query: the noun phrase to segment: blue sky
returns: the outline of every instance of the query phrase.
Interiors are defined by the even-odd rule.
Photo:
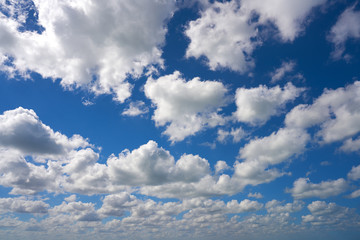
[[[0,238],[9,239],[223,239],[358,239],[360,219],[360,165],[359,161],[360,143],[360,3],[350,0],[266,0],[217,1],[197,0],[170,1],[148,0],[29,1],[1,0],[0,8]]]

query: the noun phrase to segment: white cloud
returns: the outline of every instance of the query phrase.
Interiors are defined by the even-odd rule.
[[[172,155],[167,151],[162,148],[158,148],[158,144],[153,141],[149,141],[148,143],[131,152],[125,150],[117,157],[113,156],[108,159],[107,163],[109,170],[109,175],[112,182],[124,185],[140,186],[145,185],[160,185],[164,183],[175,181],[192,182],[198,181],[209,172],[209,163],[205,159],[192,155],[183,155],[176,163]]]
[[[355,209],[351,209],[346,207],[339,206],[334,203],[327,203],[323,201],[314,201],[307,207],[311,213],[311,215],[302,216],[302,221],[305,223],[310,223],[314,226],[318,226],[325,225],[333,227],[337,225],[341,227],[348,226],[356,226],[359,220],[359,216],[355,213]]]
[[[218,161],[215,166],[215,173],[219,173],[225,170],[230,168],[225,161]]]
[[[305,149],[307,143],[309,139],[309,135],[305,132],[299,129],[293,129],[283,128],[273,133],[269,136],[262,138],[252,140],[247,144],[240,150],[240,157],[248,162],[258,161],[260,163],[273,164],[277,164],[282,162],[288,159],[294,155],[301,154]]]
[[[284,107],[286,103],[290,102],[299,96],[304,90],[303,88],[297,88],[289,82],[283,89],[278,86],[272,88],[262,85],[256,88],[252,88],[248,89],[244,88],[237,88],[236,93],[235,99],[236,99],[237,110],[234,114],[235,118],[240,122],[244,122],[249,123],[254,125],[259,124],[264,124],[271,116],[279,114],[280,109]]]
[[[142,115],[148,113],[149,109],[146,107],[144,102],[142,101],[137,101],[135,102],[130,102],[129,107],[122,112],[122,115],[129,116],[135,116]]]
[[[200,58],[205,55],[207,61],[207,65],[213,70],[224,68],[228,68],[241,73],[245,73],[255,65],[251,55],[255,48],[262,44],[258,33],[262,31],[266,32],[270,26],[269,22],[271,22],[279,29],[280,37],[283,41],[293,41],[304,29],[306,24],[309,20],[308,16],[314,8],[323,4],[327,0],[296,0],[290,2],[286,0],[269,0],[265,2],[258,0],[247,0],[237,1],[215,2],[213,4],[207,5],[200,11],[200,17],[193,21],[191,21],[185,31],[190,40],[186,53],[186,57],[191,57]],[[259,20],[254,19],[254,13],[259,14]]]
[[[352,167],[352,168],[350,172],[349,172],[347,176],[350,180],[354,180],[355,181],[359,179],[360,179],[360,165],[357,166],[355,167],[356,166]]]
[[[334,49],[331,55],[334,59],[347,58],[352,57],[346,53],[344,56],[346,42],[350,39],[360,39],[360,26],[357,24],[353,24],[360,21],[360,11],[355,11],[356,4],[348,8],[340,15],[335,24],[331,29],[330,33],[328,37],[329,41],[334,44]]]
[[[259,23],[265,24],[269,21],[275,24],[279,31],[282,41],[292,41],[302,32],[303,32],[307,21],[309,20],[308,16],[313,9],[318,6],[323,4],[328,0],[295,0],[291,1],[285,0],[271,0],[265,1],[259,0],[241,0],[242,8],[243,8],[255,11],[259,14],[260,18]]]
[[[235,171],[233,178],[236,184],[243,186],[249,185],[256,185],[272,181],[277,178],[286,174],[275,168],[270,168],[270,166],[282,163],[282,162],[290,160],[291,158],[300,154],[304,151],[307,143],[309,139],[309,135],[305,132],[299,129],[286,129],[280,129],[269,136],[257,139],[253,139],[240,150],[240,158],[245,160],[241,162],[236,162],[234,167]]]
[[[345,143],[340,147],[340,151],[341,150],[345,152],[355,152],[359,150],[360,150],[360,137],[358,137],[358,138],[354,140],[351,138],[350,138],[343,142]]]
[[[201,10],[201,17],[196,20],[190,22],[185,32],[190,39],[190,43],[186,52],[186,57],[192,57],[199,58],[204,55],[207,59],[207,63],[211,70],[216,70],[222,68],[226,68],[243,73],[247,71],[254,66],[254,63],[250,55],[251,55],[254,49],[259,43],[253,39],[258,35],[254,25],[249,24],[249,13],[242,10],[238,5],[236,1],[224,2],[216,2],[202,12]]]
[[[263,195],[260,193],[256,193],[258,192],[254,193],[250,193],[249,192],[248,197],[252,198],[256,198],[259,199],[263,198]]]
[[[175,9],[175,1],[161,1],[153,0],[144,2],[140,0],[120,1],[113,0],[104,2],[99,0],[92,0],[80,2],[76,1],[58,1],[36,0],[34,2],[38,11],[39,23],[45,30],[41,33],[26,31],[21,33],[17,29],[21,24],[13,17],[8,18],[1,13],[0,24],[0,56],[10,56],[14,58],[13,64],[19,74],[29,71],[39,72],[44,78],[61,79],[61,84],[65,89],[79,88],[85,88],[97,94],[113,94],[115,100],[121,102],[130,96],[132,85],[126,80],[129,76],[136,78],[143,74],[144,69],[152,65],[163,65],[160,48],[164,43],[166,31],[165,22],[171,17]]]
[[[318,125],[320,125],[320,129],[316,134],[320,142],[329,143],[342,140],[350,137],[360,132],[360,110],[358,107],[360,103],[360,82],[358,81],[344,88],[340,88],[333,90],[329,90],[325,89],[324,93],[314,101],[313,105],[298,105],[287,114],[285,122],[288,127],[307,128]]]
[[[241,141],[246,135],[246,132],[240,127],[238,128],[232,128],[231,131],[227,131],[222,129],[219,129],[217,133],[218,134],[217,139],[217,141],[224,143],[226,143],[227,139],[232,138],[233,143],[237,143]]]
[[[3,213],[9,212],[22,213],[32,213],[45,214],[47,213],[50,206],[50,205],[42,201],[36,200],[35,201],[24,199],[26,198],[0,198],[0,212]]]
[[[313,183],[312,184],[308,178],[298,178],[294,183],[294,184],[293,188],[288,190],[289,194],[290,192],[294,198],[298,198],[299,199],[315,197],[322,198],[327,198],[332,196],[336,196],[342,193],[347,190],[348,186],[348,183],[342,178],[335,180],[323,181],[317,184]]]
[[[356,190],[349,195],[350,198],[356,198],[360,197],[360,189],[359,189],[357,190]]]
[[[288,73],[293,71],[295,66],[296,65],[294,61],[290,61],[286,62],[282,62],[282,63],[281,67],[277,68],[275,71],[270,74],[271,76],[271,82],[273,83],[278,81],[284,78],[284,76]]]
[[[35,194],[35,193],[47,190],[49,192],[53,192],[57,193],[61,191],[59,184],[61,177],[61,170],[58,163],[52,162],[48,162],[47,166],[41,165],[37,166],[29,162],[17,151],[6,149],[0,149],[0,157],[1,161],[0,168],[0,185],[7,187],[12,187],[10,194],[18,194],[22,195]]]
[[[74,135],[70,138],[67,137],[59,132],[55,132],[48,126],[42,123],[39,118],[33,110],[30,110],[20,107],[13,110],[5,111],[0,117],[0,146],[14,148],[25,154],[33,154],[43,156],[60,156],[67,153],[76,148],[90,146],[87,140],[78,135]]]
[[[181,74],[177,71],[172,74],[155,79],[149,78],[146,83],[144,89],[146,96],[155,104],[156,109],[152,118],[155,122],[157,126],[167,126],[164,134],[168,135],[171,142],[181,141],[188,136],[192,135],[206,127],[214,127],[225,122],[222,116],[218,114],[225,102],[225,95],[228,91],[221,82],[211,81],[200,81],[199,77],[188,81],[181,78]]]

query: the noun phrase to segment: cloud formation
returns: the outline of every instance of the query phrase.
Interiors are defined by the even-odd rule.
[[[104,1],[94,0],[81,2],[67,1],[52,1],[36,0],[35,5],[38,15],[38,24],[42,26],[44,30],[40,33],[35,31],[17,31],[21,24],[18,17],[11,15],[7,17],[1,12],[0,25],[0,54],[3,58],[8,56],[12,58],[13,70],[20,74],[26,74],[29,70],[41,74],[43,78],[61,79],[60,83],[65,89],[82,88],[86,89],[96,94],[112,94],[116,101],[122,102],[130,96],[132,87],[128,80],[129,77],[134,78],[141,76],[146,68],[153,65],[162,66],[161,50],[167,30],[165,23],[172,15],[175,10],[175,1],[161,1],[153,0],[144,2],[136,0],[126,1]],[[23,14],[20,19],[26,19],[26,12],[19,11]],[[22,5],[10,5],[12,9]]]
[[[207,127],[214,127],[223,124],[225,121],[219,112],[226,102],[225,96],[227,92],[227,88],[220,82],[214,81],[200,81],[200,77],[187,81],[181,77],[180,72],[176,71],[173,74],[164,76],[157,79],[149,78],[144,87],[145,95],[155,104],[156,108],[152,118],[155,122],[157,126],[166,126],[164,133],[169,136],[169,140],[173,142],[181,141],[187,137],[193,135],[198,132]]]

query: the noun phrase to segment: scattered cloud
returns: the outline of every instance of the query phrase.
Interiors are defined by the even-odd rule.
[[[282,63],[281,67],[277,68],[274,72],[270,73],[271,78],[271,82],[274,83],[284,78],[286,74],[291,72],[293,71],[296,64],[294,61],[290,61],[286,62],[282,62]]]
[[[233,128],[229,131],[228,131],[222,129],[218,129],[217,135],[218,133],[217,140],[218,141],[222,143],[226,143],[229,138],[232,138],[232,142],[234,143],[237,143],[241,141],[247,134],[241,127],[237,128]]]
[[[148,113],[149,109],[148,108],[143,101],[138,101],[134,102],[130,102],[129,107],[125,109],[122,113],[122,115],[134,117],[135,116],[143,115],[147,113]]]

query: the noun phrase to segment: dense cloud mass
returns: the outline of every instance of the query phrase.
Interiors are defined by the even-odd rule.
[[[360,219],[358,200],[360,196],[360,90],[359,71],[360,5],[358,1],[302,0],[210,0],[51,0],[0,0],[0,239],[27,239],[31,240],[54,239],[204,239],[208,240],[229,239],[279,240],[298,239],[358,240]]]

